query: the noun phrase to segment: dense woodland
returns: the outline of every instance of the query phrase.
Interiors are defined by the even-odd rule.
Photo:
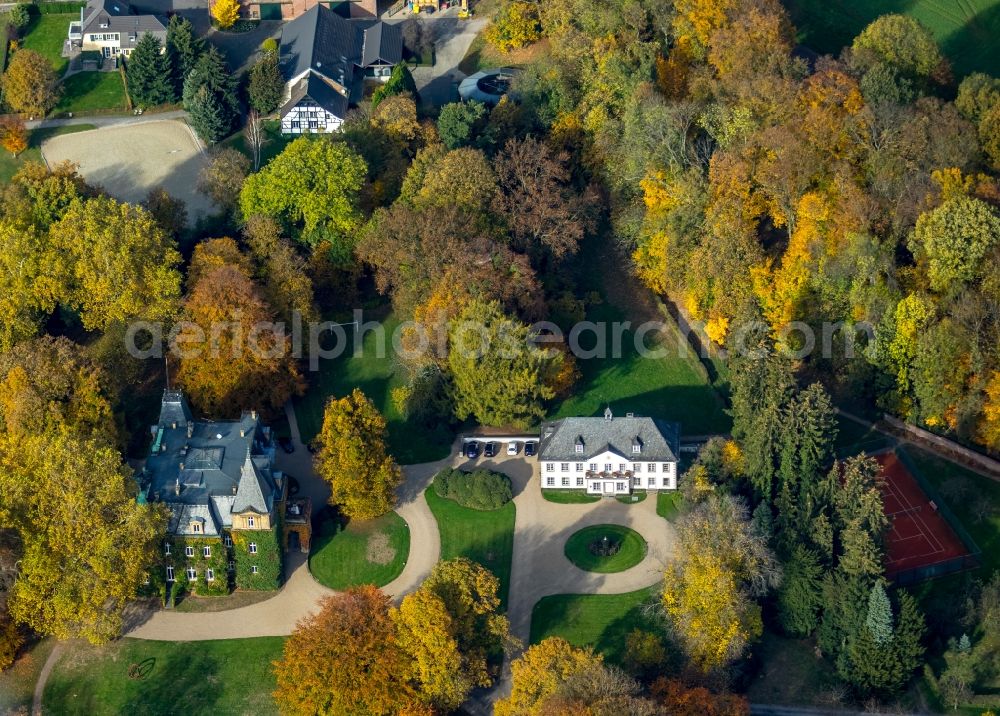
[[[753,648],[765,628],[812,640],[854,701],[899,699],[927,659],[942,701],[958,704],[998,676],[997,584],[964,583],[953,596],[964,616],[895,588],[882,575],[884,516],[877,464],[859,457],[835,461],[835,403],[890,412],[985,450],[1000,451],[1000,80],[982,75],[956,78],[926,29],[902,15],[877,19],[835,58],[795,47],[795,31],[777,0],[551,0],[503,3],[487,36],[499,49],[540,48],[497,107],[455,103],[425,117],[403,69],[333,137],[299,138],[262,163],[259,117],[274,109],[277,55],[270,46],[239,89],[220,57],[173,21],[164,54],[147,41],[128,70],[132,90],[150,104],[181,99],[208,143],[223,139],[250,108],[243,144],[215,148],[198,184],[221,214],[191,226],[179,201],[156,191],[141,206],[118,203],[66,166],[27,165],[1,191],[0,246],[0,668],[9,664],[27,632],[103,642],[120,634],[122,607],[137,595],[166,523],[161,507],[135,504],[125,452],[141,457],[149,412],[163,383],[163,362],[130,357],[123,348],[130,323],[162,322],[164,330],[137,334],[141,347],[155,349],[165,340],[207,348],[212,325],[229,321],[219,350],[170,357],[170,373],[201,415],[222,416],[253,407],[273,413],[308,384],[288,335],[255,336],[266,350],[236,352],[259,321],[330,318],[355,305],[388,302],[399,319],[414,319],[432,338],[430,351],[404,356],[407,384],[392,394],[401,411],[429,424],[535,425],[581,375],[568,350],[459,352],[465,322],[481,323],[490,337],[527,342],[531,322],[545,318],[566,329],[584,317],[593,287],[580,277],[609,246],[631,263],[636,291],[651,290],[674,302],[717,343],[764,349],[729,352],[732,439],[710,441],[682,481],[686,508],[676,525],[681,549],[665,575],[659,630],[629,635],[629,675],[564,642],[543,641],[513,663],[514,690],[497,713],[641,713],[743,713],[743,699],[717,695],[742,690],[754,673]],[[495,677],[498,657],[510,649],[505,617],[497,613],[495,577],[473,564],[445,564],[396,610],[375,590],[349,591],[291,637],[278,670],[278,700],[288,712],[443,713]],[[401,472],[384,447],[385,420],[358,390],[328,406],[316,464],[345,513],[363,520],[391,510]],[[802,339],[786,325],[844,323],[831,355],[789,356]],[[385,679],[357,693],[349,676],[377,666]],[[859,321],[875,326],[873,337],[851,328]],[[360,624],[372,638],[352,643]]]

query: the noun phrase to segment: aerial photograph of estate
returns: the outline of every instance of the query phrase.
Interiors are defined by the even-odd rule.
[[[0,0],[0,716],[859,716],[863,714],[1000,715],[1000,0]]]

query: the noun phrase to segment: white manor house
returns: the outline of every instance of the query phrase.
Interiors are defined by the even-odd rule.
[[[588,494],[615,496],[631,494],[632,490],[676,490],[677,483],[680,427],[678,423],[667,422],[628,413],[623,417],[615,417],[608,407],[603,417],[571,417],[542,424],[538,459],[540,464],[541,486],[547,489],[585,489]]]

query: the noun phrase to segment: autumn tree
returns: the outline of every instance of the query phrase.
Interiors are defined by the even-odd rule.
[[[322,601],[318,611],[302,620],[285,643],[282,658],[273,663],[277,684],[274,697],[282,713],[304,716],[320,713],[339,714],[369,714],[373,716],[398,716],[417,704],[417,694],[408,681],[411,661],[400,646],[395,625],[389,614],[390,599],[373,585],[352,588]]]
[[[146,209],[105,197],[98,197],[85,201],[75,201],[68,206],[60,221],[51,227],[52,248],[56,257],[55,272],[67,282],[59,301],[79,311],[82,324],[89,329],[99,329],[135,318],[162,320],[174,314],[179,296],[180,278],[177,268],[181,258],[173,243]]]
[[[167,235],[175,240],[179,239],[187,227],[188,213],[184,201],[169,194],[164,187],[160,186],[151,189],[142,205],[152,216],[155,221]]]
[[[947,291],[961,286],[982,274],[984,259],[992,249],[1000,243],[1000,217],[994,209],[984,202],[969,196],[946,200],[942,205],[918,218],[910,244],[912,250],[927,262],[927,271],[931,288],[936,291]]]
[[[512,684],[510,696],[495,703],[495,716],[532,716],[541,712],[540,707],[548,697],[557,692],[561,685],[577,674],[585,672],[603,663],[602,657],[589,650],[575,648],[561,637],[550,637],[530,647],[511,664]]]
[[[873,61],[885,62],[910,75],[928,78],[940,67],[943,60],[939,49],[930,31],[917,20],[906,15],[896,14],[887,14],[879,17],[866,27],[855,39],[851,47],[855,53],[870,54]]]
[[[226,30],[233,26],[239,18],[240,6],[238,0],[214,0],[211,7],[211,15],[217,25],[221,29]]]
[[[496,302],[488,303],[475,299],[470,301],[450,325],[448,364],[452,379],[455,416],[462,420],[472,416],[483,425],[512,425],[524,428],[545,416],[544,402],[553,397],[552,379],[558,371],[562,356],[559,352],[545,350],[534,345],[529,327],[507,317]]]
[[[211,199],[221,210],[231,210],[237,205],[243,184],[250,171],[250,161],[241,151],[227,147],[211,153],[209,161],[198,174],[197,189]]]
[[[183,322],[171,350],[180,358],[176,378],[200,410],[211,415],[229,414],[234,410],[263,406],[278,410],[291,396],[302,392],[303,382],[292,353],[290,336],[274,323],[273,309],[266,302],[243,264],[224,263],[224,258],[217,266],[197,270],[197,281],[191,286],[183,304]]]
[[[0,221],[0,351],[8,350],[18,342],[33,337],[39,332],[44,315],[54,308],[56,296],[60,290],[59,282],[50,283],[51,276],[47,259],[50,251],[47,234],[39,231],[35,228],[5,219]]]
[[[126,61],[126,73],[129,93],[134,103],[140,107],[150,107],[174,101],[176,97],[170,70],[169,58],[163,50],[160,40],[149,32],[143,34]]]
[[[541,28],[538,12],[538,5],[534,2],[527,2],[515,0],[503,4],[484,33],[486,40],[501,52],[505,53],[525,46],[541,38]]]
[[[290,324],[297,312],[304,322],[314,320],[318,315],[314,300],[314,290],[307,263],[294,246],[280,235],[280,227],[273,219],[257,215],[249,219],[244,228],[244,234],[258,267],[258,277],[268,302],[283,321]]]
[[[752,526],[745,503],[726,494],[711,497],[683,516],[676,524],[680,547],[667,569],[662,598],[668,616],[687,654],[695,666],[705,672],[722,667],[742,655],[747,645],[762,634],[761,608],[755,601],[780,583],[780,568],[764,537]]]
[[[567,169],[568,157],[566,153],[554,153],[541,141],[530,139],[508,141],[494,162],[500,188],[497,206],[508,218],[515,237],[523,248],[536,255],[544,253],[558,260],[575,253],[585,233],[592,225],[587,199],[575,192],[570,185],[571,178]]]
[[[343,143],[326,138],[314,139],[303,137],[292,142],[259,172],[247,178],[240,195],[240,207],[245,218],[259,213],[278,219],[288,228],[299,232],[302,240],[311,244],[330,241],[340,259],[348,262],[353,246],[353,232],[359,227],[361,218],[357,206],[358,194],[366,178],[367,167],[363,159]]]
[[[50,226],[61,218],[74,200],[92,197],[99,192],[87,185],[78,172],[76,166],[68,162],[56,163],[50,167],[38,162],[28,161],[23,164],[2,192],[3,200],[0,204],[0,212],[4,218],[15,223],[29,225],[41,232],[48,232]]]
[[[353,519],[364,520],[372,519],[391,510],[396,501],[395,490],[403,480],[402,472],[394,460],[386,451],[386,421],[367,397],[356,388],[351,394],[343,398],[331,398],[326,405],[322,430],[317,437],[319,451],[315,459],[317,473],[332,485],[331,502],[338,505],[345,515]]]
[[[652,699],[662,710],[656,712],[665,716],[749,716],[750,708],[746,698],[735,694],[714,694],[705,687],[689,687],[677,679],[659,677],[650,688]]]
[[[487,113],[487,109],[484,104],[475,100],[448,103],[443,106],[438,117],[437,126],[441,140],[447,148],[454,150],[471,144],[475,137],[485,124]]]
[[[14,158],[26,149],[28,145],[27,131],[24,122],[20,117],[14,116],[0,118],[0,145],[5,150],[11,153]]]
[[[59,79],[48,59],[33,50],[21,49],[11,55],[6,71],[1,78],[5,102],[16,112],[34,117],[44,117],[58,102],[60,95]]]

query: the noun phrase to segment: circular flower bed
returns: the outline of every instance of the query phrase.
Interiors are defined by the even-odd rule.
[[[639,533],[624,526],[609,524],[603,524],[584,528],[570,536],[566,543],[564,551],[568,559],[579,568],[588,571],[602,573],[610,573],[623,571],[640,563],[646,555],[647,544]]]

